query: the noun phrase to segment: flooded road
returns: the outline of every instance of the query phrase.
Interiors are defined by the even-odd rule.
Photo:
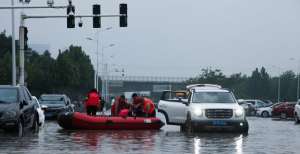
[[[40,130],[39,134],[31,134],[30,132],[22,138],[15,137],[11,135],[0,133],[0,153],[44,153],[48,154],[67,153],[118,153],[143,154],[152,153],[156,154],[163,153],[220,153],[263,153],[299,153],[300,141],[300,125],[295,125],[293,121],[274,121],[268,118],[263,118],[249,117],[248,119],[250,126],[249,134],[245,136],[238,134],[213,134],[209,133],[189,135],[181,132],[177,126],[165,126],[159,131],[67,131],[63,130],[57,125],[55,121],[47,121],[44,127]]]

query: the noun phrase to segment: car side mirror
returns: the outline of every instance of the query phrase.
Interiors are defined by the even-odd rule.
[[[178,100],[181,102],[183,102],[181,97],[178,97]]]
[[[189,103],[181,99],[180,100],[181,103],[186,105],[187,107],[189,104]]]
[[[45,109],[49,107],[45,105],[41,105],[42,110],[47,110]]]
[[[28,105],[28,102],[24,100],[20,103],[24,106]]]
[[[29,103],[24,100],[20,102],[20,106],[21,110],[24,106],[29,105],[27,104]]]

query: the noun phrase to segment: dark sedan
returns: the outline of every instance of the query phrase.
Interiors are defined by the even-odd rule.
[[[36,107],[38,107],[32,101],[32,97],[30,93],[26,87],[24,86],[20,86],[0,85],[0,129],[3,129],[7,131],[17,132],[19,136],[23,136],[24,128],[30,128],[36,132],[38,129],[38,115],[36,111]]]
[[[48,119],[56,119],[58,114],[62,112],[73,112],[74,110],[74,105],[70,103],[70,102],[69,98],[65,95],[51,94],[45,94],[40,96],[40,102],[41,106],[45,113],[45,118]]]

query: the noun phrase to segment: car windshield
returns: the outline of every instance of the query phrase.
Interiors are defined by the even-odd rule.
[[[63,105],[66,103],[64,101],[56,100],[41,100],[40,103],[43,104],[49,104],[47,105],[52,104]]]
[[[42,95],[41,98],[42,101],[62,101],[63,99],[63,97],[62,96],[50,95]]]
[[[233,97],[231,93],[227,92],[197,92],[193,94],[192,102],[195,103],[233,103],[235,102]]]
[[[11,88],[1,88],[0,91],[0,103],[10,103],[17,102],[18,98],[18,93],[17,89]]]

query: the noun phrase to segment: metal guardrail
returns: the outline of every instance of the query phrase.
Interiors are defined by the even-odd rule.
[[[129,81],[146,82],[182,82],[186,81],[191,78],[189,77],[167,77],[151,76],[106,76],[101,78],[105,79],[103,80],[118,81]]]

